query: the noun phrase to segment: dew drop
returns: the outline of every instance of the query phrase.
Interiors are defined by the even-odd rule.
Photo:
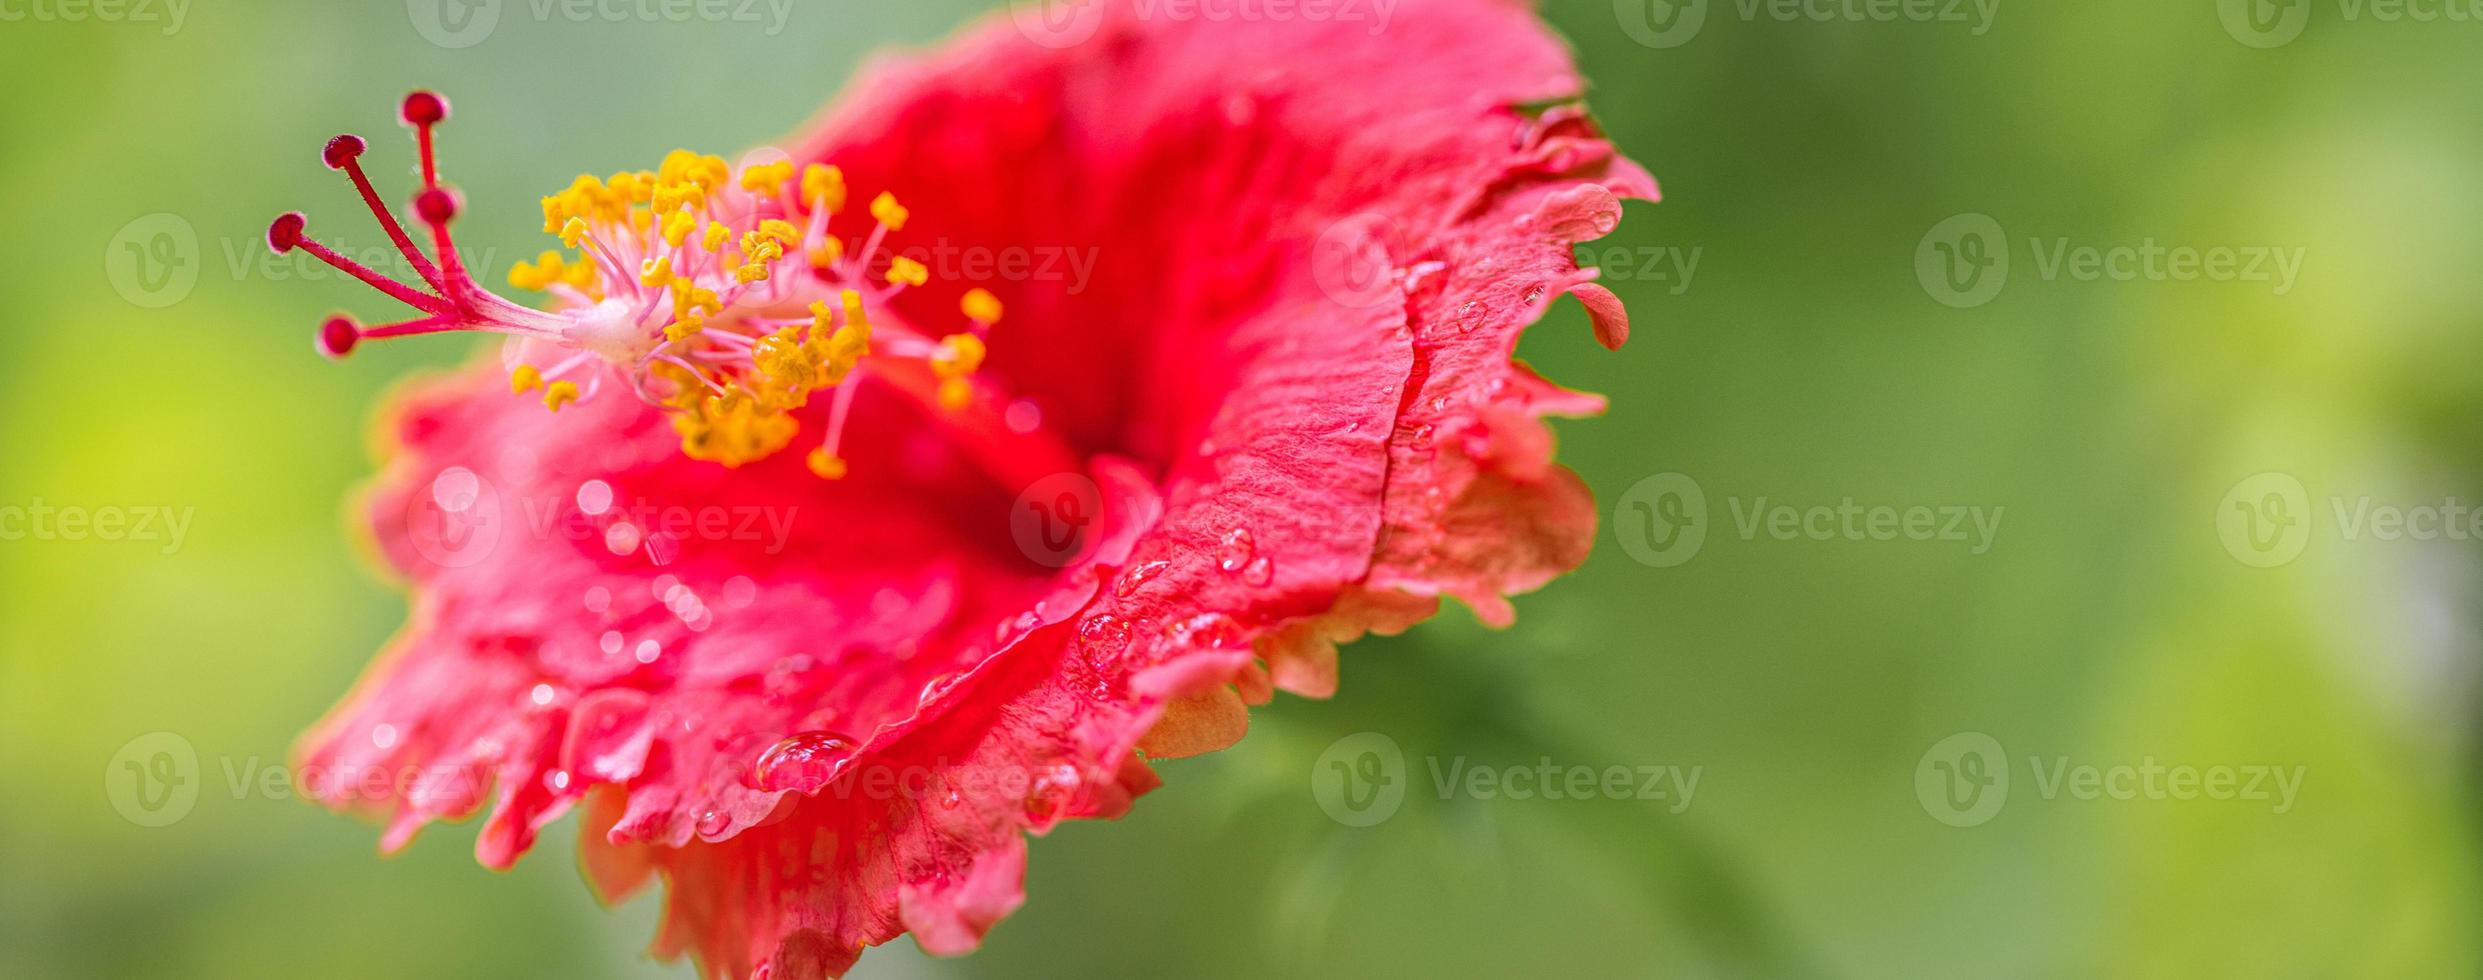
[[[1109,671],[1128,648],[1131,640],[1131,626],[1126,622],[1108,613],[1087,620],[1079,626],[1080,647],[1091,666],[1100,671]]]
[[[545,788],[550,791],[556,793],[564,791],[570,784],[572,777],[566,770],[554,769],[545,773],[542,781]]]
[[[641,532],[632,523],[621,521],[613,524],[607,528],[604,536],[607,549],[616,556],[628,555],[637,549],[642,540]]]
[[[599,639],[599,647],[605,655],[616,655],[621,652],[625,642],[624,636],[617,630],[603,632]]]
[[[1227,573],[1239,572],[1252,560],[1256,546],[1247,528],[1236,527],[1226,532],[1220,541],[1218,557],[1218,568]]]
[[[549,705],[555,697],[556,693],[553,687],[547,683],[539,683],[530,690],[530,699],[536,706]]]
[[[731,821],[729,815],[721,811],[712,809],[703,812],[696,818],[694,829],[700,837],[712,839],[721,835],[729,826]]]
[[[390,724],[380,724],[373,728],[370,738],[374,746],[380,749],[390,749],[398,742],[399,733],[396,727]]]
[[[855,744],[845,735],[827,731],[807,731],[785,738],[767,749],[753,764],[753,784],[762,791],[810,791],[826,784],[834,773],[837,765],[851,755]]]
[[[1033,779],[1024,802],[1027,814],[1036,821],[1049,822],[1078,789],[1079,777],[1076,769],[1065,762],[1044,770]]]
[[[646,639],[637,644],[632,657],[640,664],[650,664],[656,661],[661,655],[661,645],[655,639]]]
[[[605,613],[610,608],[611,592],[603,586],[594,586],[587,589],[583,596],[583,603],[588,612],[599,614]]]
[[[1265,556],[1259,556],[1250,561],[1242,570],[1241,576],[1244,583],[1255,587],[1268,585],[1272,580],[1273,573],[1271,560]]]
[[[1170,565],[1169,560],[1152,560],[1135,566],[1115,583],[1114,590],[1116,597],[1128,598],[1148,582],[1161,575]]]

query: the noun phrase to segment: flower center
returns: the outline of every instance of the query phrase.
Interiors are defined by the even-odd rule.
[[[362,340],[459,331],[500,332],[513,338],[512,391],[535,394],[553,411],[617,385],[667,412],[688,456],[734,467],[775,454],[799,434],[795,413],[816,393],[831,392],[827,430],[806,459],[814,474],[833,480],[846,472],[838,446],[864,362],[909,362],[927,370],[932,400],[953,413],[992,397],[975,378],[1001,303],[981,287],[966,291],[959,305],[960,328],[934,337],[887,312],[894,297],[929,280],[922,263],[893,253],[878,262],[887,234],[904,228],[909,212],[888,192],[870,201],[867,232],[856,219],[838,219],[848,199],[843,173],[835,166],[778,160],[729,165],[722,158],[676,149],[654,170],[582,176],[542,202],[546,232],[558,234],[564,246],[512,267],[510,284],[552,295],[549,311],[519,305],[475,284],[447,231],[459,198],[438,180],[432,139],[449,106],[433,92],[416,91],[404,99],[400,119],[415,131],[423,184],[412,205],[432,238],[432,255],[424,255],[377,194],[358,162],[367,144],[356,135],[338,135],[322,151],[325,165],[344,172],[422,282],[420,287],[381,274],[307,237],[300,212],[281,214],[269,227],[268,243],[279,255],[298,247],[425,315],[370,327],[340,315],[323,322],[317,344],[328,357],[344,357]],[[841,224],[859,231],[860,246],[849,251],[834,233]]]

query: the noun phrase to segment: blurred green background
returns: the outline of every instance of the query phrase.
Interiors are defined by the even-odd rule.
[[[1335,701],[1278,700],[1234,751],[1162,766],[1168,785],[1119,822],[1068,825],[1033,847],[1029,903],[969,959],[931,960],[903,940],[866,956],[856,976],[1600,975],[1909,977],[2476,976],[2483,919],[2476,848],[2477,542],[2420,519],[2483,503],[2483,22],[2384,20],[2374,7],[2147,0],[1957,8],[1966,21],[1871,20],[1872,6],[1574,1],[1545,12],[1575,43],[1601,119],[1667,191],[1586,252],[1633,308],[1637,338],[1619,355],[1595,348],[1573,303],[1528,337],[1523,353],[1550,377],[1613,397],[1608,418],[1562,425],[1563,458],[1596,486],[1607,524],[1585,569],[1522,601],[1515,631],[1484,631],[1464,612],[1349,650]],[[648,165],[675,145],[724,151],[774,140],[813,113],[871,48],[933,41],[982,9],[971,2],[803,4],[785,20],[575,22],[511,1],[476,44],[444,47],[416,27],[437,4],[162,1],[118,12],[0,0],[1,149],[10,218],[0,238],[0,507],[169,508],[192,515],[180,542],[0,539],[0,975],[13,978],[688,977],[689,966],[645,961],[655,901],[601,910],[576,881],[569,820],[507,876],[474,865],[470,825],[435,829],[394,860],[374,857],[375,830],[275,792],[235,791],[341,694],[403,614],[403,598],[366,572],[341,528],[369,414],[391,379],[464,356],[460,342],[393,344],[333,366],[309,353],[316,316],[377,301],[308,262],[262,261],[265,220],[293,207],[369,246],[349,187],[315,165],[320,140],[348,129],[373,137],[383,190],[409,187],[392,106],[409,86],[437,85],[459,101],[443,153],[473,206],[460,232],[490,275],[543,246],[532,202],[579,170]],[[1492,799],[1435,785],[1432,766],[1534,766],[1696,767],[1690,798]],[[1970,508],[1999,522],[1987,541],[1775,537],[1751,513],[1855,504]],[[1369,828],[1330,819],[1312,785],[1324,749],[1363,730],[1387,735],[1405,759],[1402,809]],[[183,820],[140,827],[108,802],[122,747],[154,731],[194,745],[202,791]],[[2074,250],[2268,248],[2300,259],[2291,282],[2232,275],[2078,276]],[[2292,792],[2083,794],[2051,773],[2149,766],[2298,777]],[[129,251],[187,231],[171,265]],[[2412,515],[2415,532],[2390,535],[2355,512]],[[2009,776],[1972,798],[1969,762]],[[1676,519],[1705,537],[1656,547]]]

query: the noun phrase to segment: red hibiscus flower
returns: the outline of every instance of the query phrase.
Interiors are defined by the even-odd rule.
[[[584,859],[596,888],[616,898],[661,873],[670,884],[658,954],[694,953],[711,976],[840,974],[867,947],[909,932],[931,953],[962,953],[1021,902],[1025,838],[1064,819],[1114,816],[1157,782],[1144,761],[1225,747],[1275,688],[1321,697],[1335,689],[1337,642],[1407,628],[1451,595],[1505,625],[1509,602],[1582,561],[1596,521],[1589,491],[1553,459],[1543,415],[1593,413],[1601,402],[1548,384],[1511,359],[1519,333],[1563,293],[1582,298],[1607,346],[1627,334],[1620,305],[1575,264],[1571,244],[1612,230],[1625,197],[1653,198],[1653,182],[1596,134],[1565,51],[1521,5],[1500,0],[1406,0],[1386,22],[1189,20],[1107,2],[994,20],[931,56],[875,65],[846,102],[780,153],[739,162],[677,152],[658,169],[584,178],[544,201],[546,224],[569,248],[516,268],[512,281],[553,294],[547,310],[507,301],[472,283],[447,230],[461,203],[439,180],[432,143],[447,103],[421,92],[406,101],[425,176],[412,210],[431,240],[427,255],[371,190],[352,136],[330,142],[324,160],[354,180],[420,283],[395,282],[315,243],[299,214],[278,219],[270,244],[312,250],[415,308],[420,317],[379,327],[329,320],[319,346],[340,356],[362,340],[461,329],[509,334],[501,359],[424,384],[401,401],[368,510],[382,554],[411,583],[413,619],[353,695],[306,739],[300,754],[326,803],[383,817],[391,850],[429,821],[488,810],[477,857],[507,867],[545,824],[582,802]]]

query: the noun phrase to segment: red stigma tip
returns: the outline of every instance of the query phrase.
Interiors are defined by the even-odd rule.
[[[361,330],[350,318],[340,315],[330,317],[321,325],[316,338],[317,348],[320,354],[331,359],[341,359],[351,352],[361,337]]]
[[[350,134],[344,134],[332,138],[325,146],[322,152],[322,160],[330,170],[341,170],[348,163],[363,153],[367,145],[360,137]]]
[[[448,113],[448,105],[445,99],[428,90],[416,90],[406,97],[401,108],[401,118],[408,125],[423,126],[435,123],[445,118]]]
[[[434,224],[445,223],[456,215],[458,207],[455,195],[445,188],[433,187],[420,192],[416,196],[414,202],[416,212],[425,221]]]
[[[270,225],[267,234],[268,246],[277,254],[286,254],[301,243],[306,220],[301,212],[287,212],[278,216]]]

